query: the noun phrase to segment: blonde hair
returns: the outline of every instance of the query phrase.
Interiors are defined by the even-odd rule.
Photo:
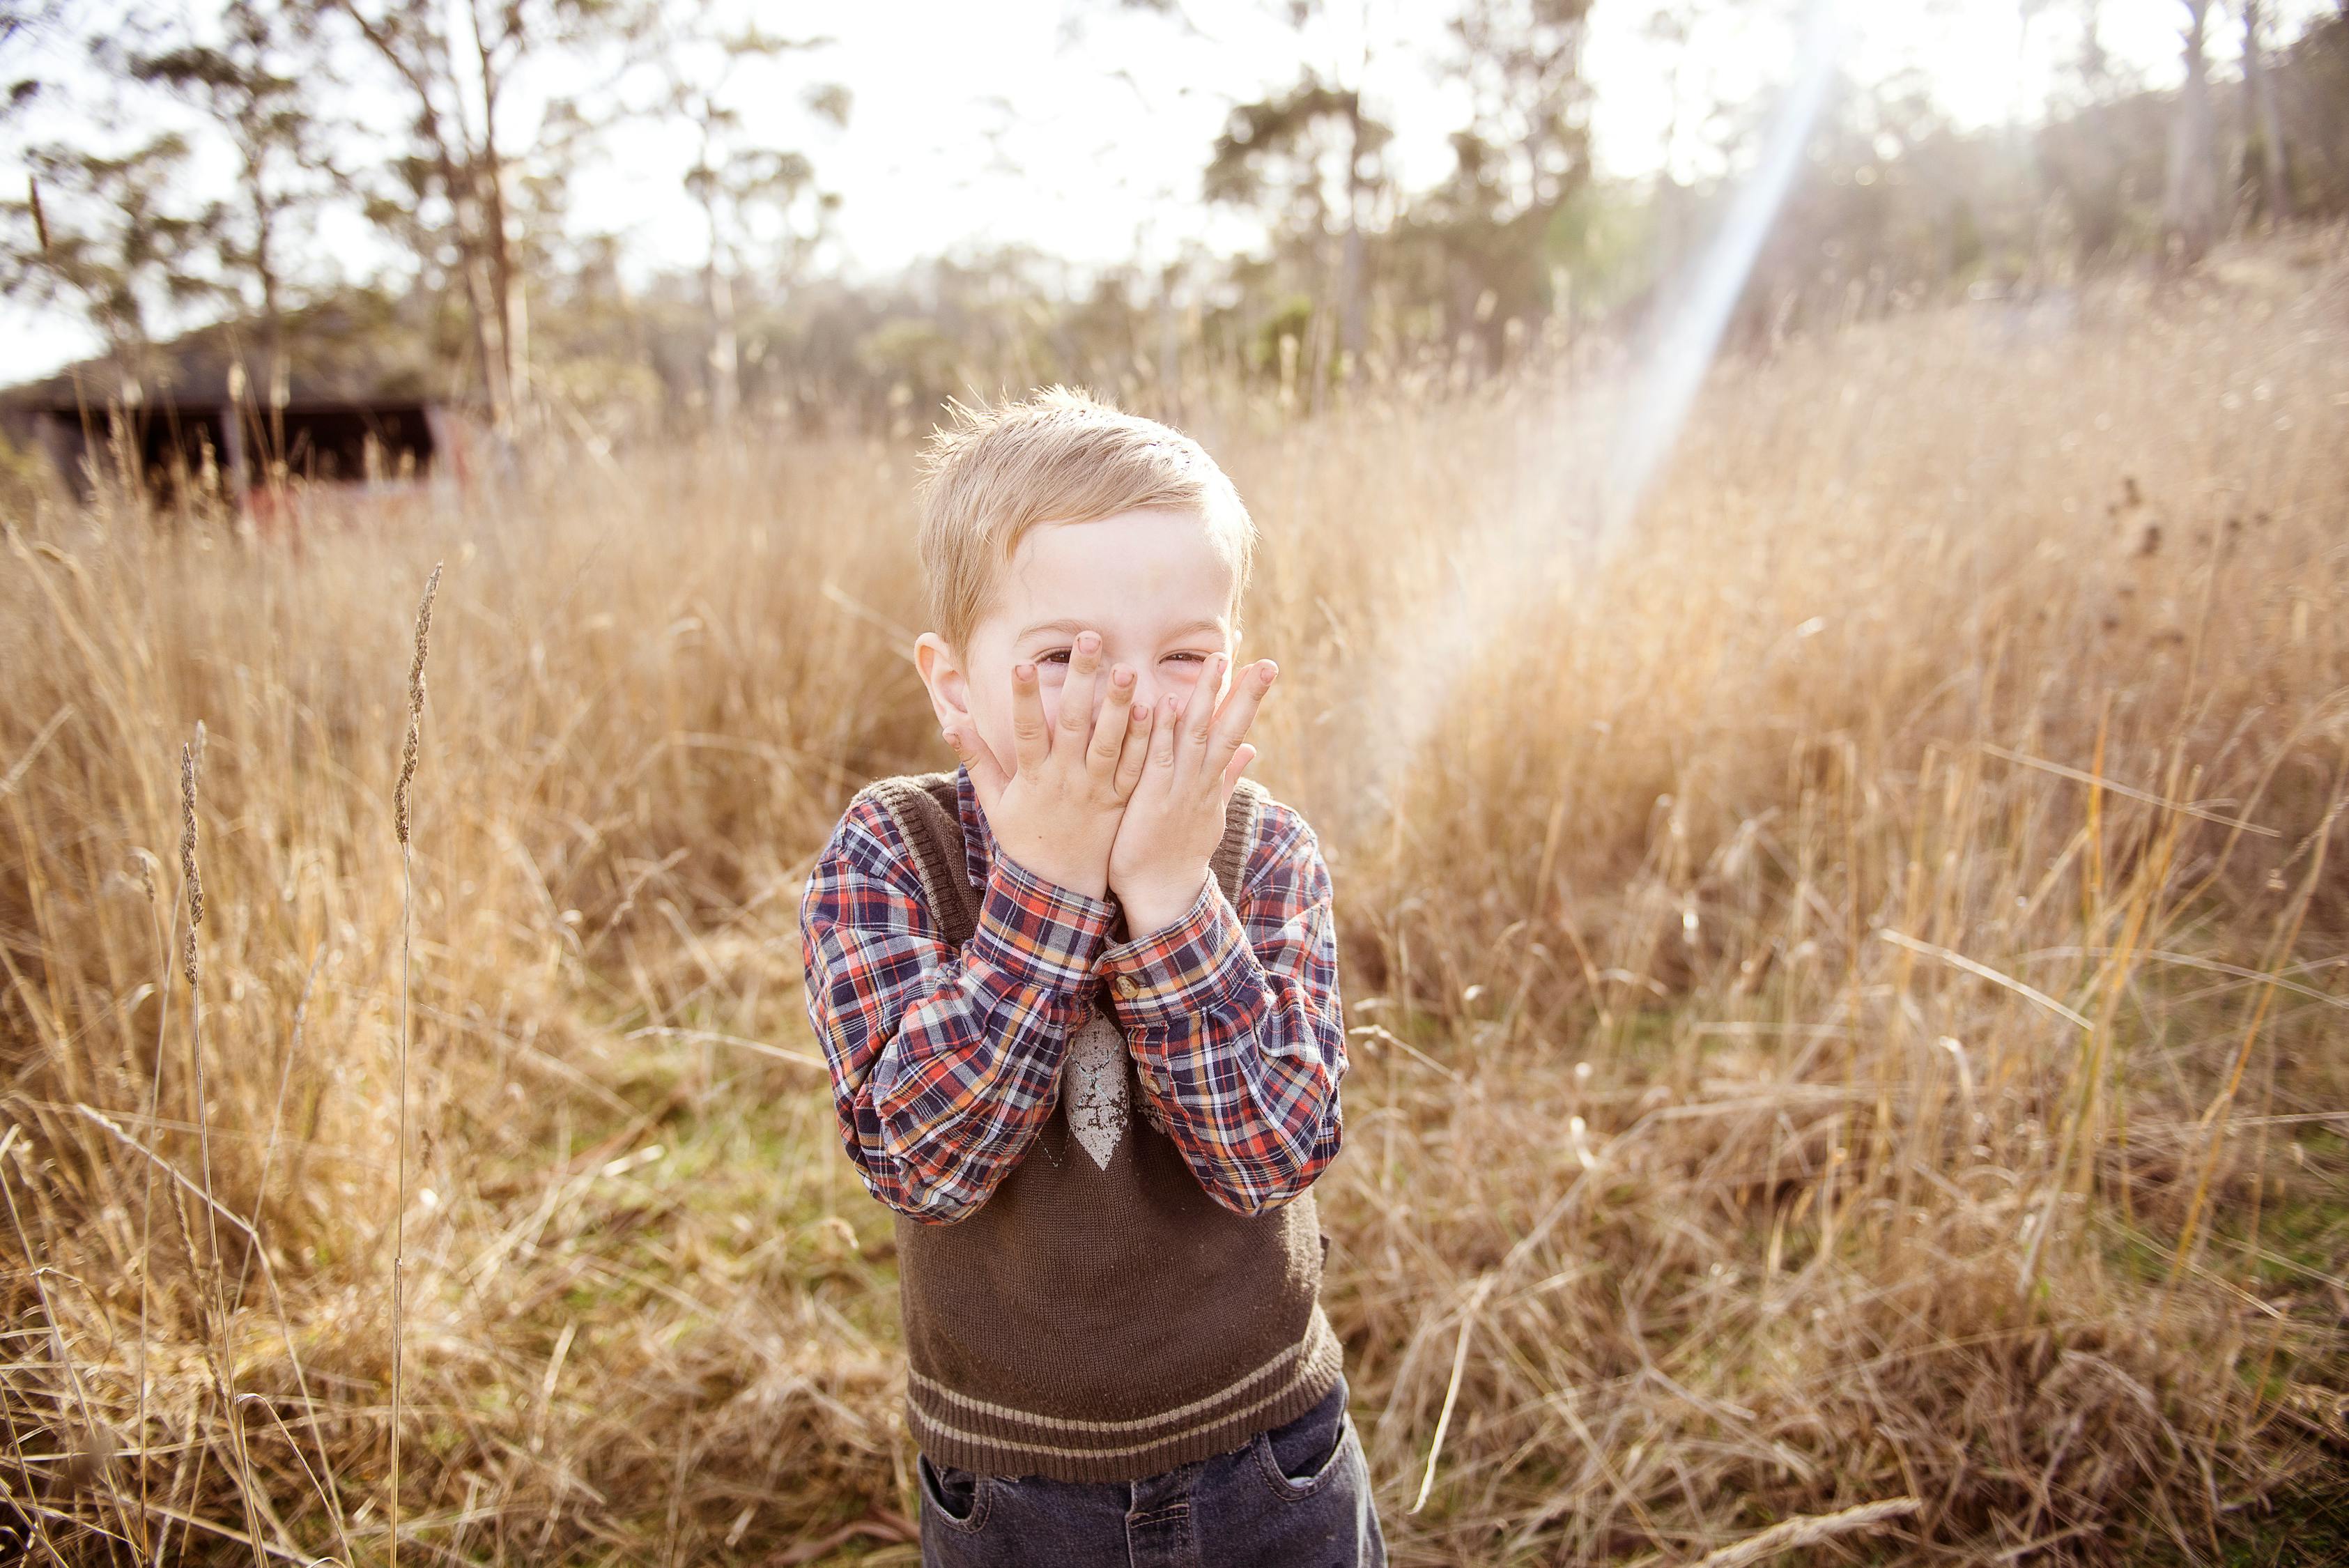
[[[948,400],[952,425],[935,430],[921,461],[919,546],[933,627],[960,658],[991,604],[999,575],[1029,531],[1040,524],[1098,521],[1140,508],[1199,514],[1234,571],[1233,627],[1255,563],[1256,526],[1228,477],[1196,441],[1164,423],[1123,411],[1085,389],[1056,384],[1023,400],[988,409]]]

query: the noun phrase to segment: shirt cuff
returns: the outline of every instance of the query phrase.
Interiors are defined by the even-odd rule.
[[[1015,981],[1049,993],[1075,993],[1091,983],[1095,959],[1114,917],[1115,906],[1105,898],[1093,898],[1040,878],[999,850],[994,857],[971,946],[978,959]]]
[[[1144,1029],[1164,1026],[1179,1016],[1206,1011],[1234,993],[1245,983],[1253,957],[1245,929],[1216,878],[1210,875],[1190,909],[1164,929],[1102,949],[1099,970],[1109,980],[1117,1010],[1130,1022]]]

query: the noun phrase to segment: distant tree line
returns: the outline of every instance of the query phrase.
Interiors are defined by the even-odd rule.
[[[853,132],[853,94],[823,70],[826,38],[768,33],[753,0],[224,0],[200,33],[182,11],[0,0],[0,132],[14,136],[21,173],[0,212],[0,285],[13,296],[81,312],[134,386],[171,333],[195,317],[235,323],[271,369],[252,395],[267,400],[328,330],[403,389],[474,404],[501,429],[569,428],[613,439],[725,429],[746,417],[812,426],[908,427],[951,393],[1069,378],[1165,407],[1215,379],[1259,388],[1308,412],[1366,378],[1490,376],[1533,348],[1635,311],[1702,239],[1726,182],[1602,181],[1589,162],[1588,0],[1455,0],[1441,67],[1473,108],[1451,136],[1454,167],[1432,190],[1401,189],[1388,155],[1395,134],[1356,79],[1319,67],[1231,113],[1199,157],[1201,198],[1262,221],[1260,250],[1098,270],[1073,286],[1058,260],[1015,245],[854,286],[812,265],[844,198],[823,184],[823,139]],[[2349,213],[2349,15],[2329,11],[2280,39],[2265,0],[2176,0],[2183,81],[2156,92],[2117,72],[2100,44],[2097,0],[2038,0],[2025,25],[2066,30],[2067,75],[2055,109],[2033,122],[1961,131],[1918,76],[1843,87],[1746,289],[1738,330],[1779,331],[1963,292],[2030,292],[2122,257],[2187,269],[2228,233]],[[692,152],[682,180],[704,228],[701,264],[629,286],[617,238],[577,232],[570,198],[598,139],[655,121],[686,130]],[[1726,170],[1749,155],[1764,107],[1711,103],[1675,88],[1674,130],[1697,125]],[[230,155],[231,192],[190,199],[195,138],[154,127],[166,99]],[[747,132],[743,103],[781,83],[803,112],[806,145],[771,146]],[[1707,18],[1760,0],[1649,0],[1650,35],[1682,48]],[[377,278],[350,277],[331,235],[367,224],[401,261]],[[92,137],[31,130],[92,78],[109,84]],[[1191,25],[1173,0],[1089,0],[1172,28]],[[1321,0],[1278,0],[1284,20],[1304,29]],[[362,99],[398,119],[362,128],[349,106]]]
[[[2078,26],[2067,106],[2041,124],[1961,134],[1938,112],[1921,80],[1906,78],[1846,92],[1838,112],[1813,138],[1810,176],[1796,186],[1762,256],[1744,302],[1744,327],[1878,310],[1961,289],[2012,296],[2062,285],[2085,267],[2140,256],[2172,273],[2197,264],[2228,233],[2349,214],[2349,11],[2320,16],[2298,36],[2277,46],[2261,0],[2241,0],[2228,16],[2213,0],[2164,0],[2179,20],[2185,79],[2178,88],[2147,92],[2116,75],[2097,39],[2098,7],[2082,4],[2049,16]],[[2207,56],[2221,18],[2238,27],[2239,75],[2212,81]]]

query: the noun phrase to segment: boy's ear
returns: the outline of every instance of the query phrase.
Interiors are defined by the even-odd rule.
[[[928,690],[936,715],[942,728],[948,726],[970,727],[971,717],[968,704],[968,677],[945,639],[935,632],[925,631],[916,643],[916,660],[920,676]]]

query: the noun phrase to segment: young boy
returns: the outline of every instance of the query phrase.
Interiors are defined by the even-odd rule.
[[[800,912],[809,1012],[829,1062],[843,1143],[870,1191],[895,1211],[925,1563],[1346,1568],[1385,1562],[1360,1440],[1347,1414],[1340,1348],[1318,1299],[1324,1253],[1310,1186],[1340,1147],[1344,1049],[1328,871],[1310,827],[1242,773],[1257,750],[1242,739],[1277,672],[1269,659],[1230,673],[1255,528],[1229,480],[1195,441],[1058,386],[1021,403],[957,415],[933,441],[923,473],[920,545],[936,628],[917,639],[917,665],[958,768],[876,781],[857,793],[811,872]]]

